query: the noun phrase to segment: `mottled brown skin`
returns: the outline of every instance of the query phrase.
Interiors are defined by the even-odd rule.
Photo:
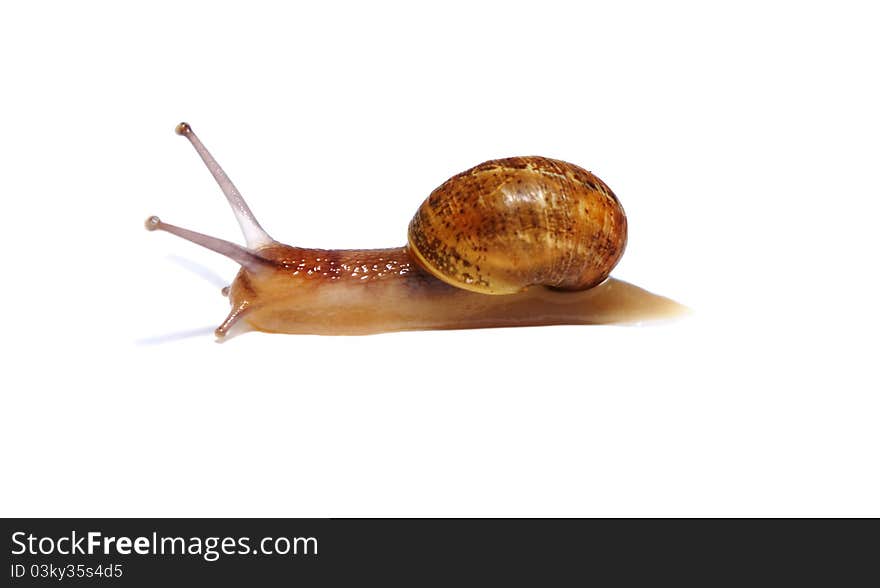
[[[423,280],[430,277],[413,264],[405,247],[357,250],[321,249],[307,249],[276,243],[258,250],[259,256],[270,261],[277,271],[294,278],[299,278],[305,281],[318,280],[331,282],[352,283],[374,282],[414,274],[413,278]]]
[[[597,177],[576,165],[543,157],[531,156],[488,161],[453,177],[433,191],[416,213],[409,227],[409,244],[417,263],[440,279],[462,288],[486,294],[510,294],[534,285],[542,285],[565,290],[585,290],[603,281],[622,255],[626,244],[627,226],[625,213],[613,192]]]
[[[330,250],[306,249],[275,244],[257,251],[268,263],[256,270],[242,269],[228,291],[233,309],[245,308],[236,318],[238,329],[282,333],[338,335],[360,335],[394,331],[564,324],[597,324],[635,322],[674,315],[684,309],[678,304],[622,281],[611,279],[589,290],[578,292],[560,292],[537,286],[509,296],[489,296],[453,287],[435,278],[415,264],[407,248],[360,250]]]

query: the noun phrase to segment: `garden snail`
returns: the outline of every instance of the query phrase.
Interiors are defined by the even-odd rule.
[[[230,300],[232,310],[214,334],[223,339],[235,325],[270,333],[364,334],[388,331],[611,322],[619,316],[618,302],[645,294],[656,304],[673,303],[618,280],[606,279],[626,248],[627,219],[615,195],[600,179],[578,166],[544,157],[518,157],[488,161],[449,179],[429,195],[410,222],[407,246],[385,249],[347,250],[306,249],[277,243],[263,229],[235,187],[186,122],[178,125],[175,131],[190,141],[227,197],[245,237],[247,247],[171,225],[152,215],[146,222],[146,229],[166,231],[229,257],[242,266],[233,283],[222,291]],[[644,307],[648,299],[642,298],[634,305]]]

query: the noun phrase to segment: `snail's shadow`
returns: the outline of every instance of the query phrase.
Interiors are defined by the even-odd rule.
[[[210,325],[135,339],[135,345],[144,346],[159,345],[201,336],[214,334],[217,325]],[[209,268],[190,259],[172,254],[167,256],[166,259],[201,278],[205,281],[218,288],[224,288],[229,282]]]
[[[216,327],[211,325],[197,328],[169,333],[138,339],[135,342],[136,345],[141,346],[158,345],[195,337],[205,336],[214,333]]]
[[[184,269],[194,274],[218,288],[222,288],[228,285],[228,280],[225,279],[211,269],[199,263],[187,258],[171,254],[165,258]]]

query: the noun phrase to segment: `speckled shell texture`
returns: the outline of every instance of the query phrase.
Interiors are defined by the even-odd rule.
[[[529,156],[488,161],[451,178],[431,193],[416,213],[409,227],[409,246],[415,260],[436,277],[455,286],[488,294],[506,294],[519,292],[533,284],[569,290],[583,290],[602,282],[619,260],[626,245],[627,223],[625,214],[613,191],[589,171],[572,164],[543,157]]]

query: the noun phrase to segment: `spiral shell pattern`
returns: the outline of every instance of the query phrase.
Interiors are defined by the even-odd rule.
[[[454,286],[487,294],[510,294],[538,285],[567,290],[585,290],[602,282],[619,260],[625,248],[627,235],[626,216],[617,198],[604,182],[585,169],[566,162],[537,156],[491,160],[452,177],[432,192],[420,207],[409,225],[408,240],[410,250],[416,262],[436,277]]]

